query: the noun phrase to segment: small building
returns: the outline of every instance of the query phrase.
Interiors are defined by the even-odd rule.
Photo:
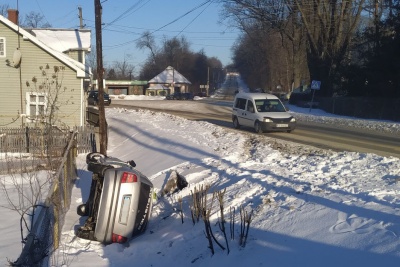
[[[153,78],[148,82],[149,86],[146,90],[146,95],[154,95],[154,96],[158,95],[163,96],[171,94],[178,92],[184,93],[185,92],[189,92],[189,85],[192,83],[188,80],[180,73],[172,67],[168,66],[165,70]]]
[[[106,78],[103,82],[104,86],[104,91],[109,94],[112,95],[144,95],[145,93],[145,87],[146,89],[148,83],[147,81],[133,80],[134,81],[126,80],[106,80]],[[95,80],[94,82],[93,80],[94,89],[97,90],[97,80]]]

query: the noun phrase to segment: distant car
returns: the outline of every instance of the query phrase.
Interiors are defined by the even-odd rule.
[[[182,93],[181,96],[181,100],[192,100],[194,99],[194,95],[191,93]]]
[[[290,114],[277,96],[271,94],[261,93],[238,93],[235,98],[232,110],[232,121],[235,128],[240,128],[241,126],[245,126],[253,128],[258,133],[276,131],[285,131],[290,132],[294,130],[296,126],[296,119]]]
[[[99,98],[98,91],[92,90],[94,91],[90,91],[88,97],[88,105],[92,105],[97,106],[99,102]],[[104,93],[104,103],[105,105],[109,105],[111,104],[111,100],[110,96],[106,93]]]
[[[167,95],[165,99],[170,100],[180,100],[181,98],[181,93],[175,92],[175,93]]]
[[[168,100],[193,100],[194,97],[192,93],[186,93],[176,92],[174,93],[166,96],[167,101]]]
[[[207,93],[205,92],[200,92],[196,94],[198,95],[196,96],[203,97],[207,97]]]

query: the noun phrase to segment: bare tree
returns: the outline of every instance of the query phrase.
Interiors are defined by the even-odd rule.
[[[62,124],[62,120],[58,119],[58,113],[61,107],[67,105],[73,99],[67,95],[67,88],[63,86],[64,72],[64,67],[53,66],[55,67],[51,68],[47,63],[46,66],[40,66],[39,69],[41,73],[37,76],[38,77],[34,76],[31,81],[26,81],[26,85],[31,92],[42,95],[46,104],[42,108],[38,114],[28,119],[38,122],[51,126],[58,124]]]
[[[313,79],[323,80],[324,84],[322,88],[326,94],[330,94],[332,80],[335,74],[335,68],[341,64],[349,50],[353,35],[357,27],[358,23],[365,0],[338,1],[326,0],[319,1],[305,0],[306,1],[292,0],[287,1],[277,0],[256,1],[248,0],[221,0],[224,4],[224,9],[226,14],[235,21],[238,27],[243,28],[249,23],[254,24],[261,24],[263,28],[267,26],[282,34],[283,39],[292,43],[286,48],[291,49],[292,61],[295,66],[300,65],[296,61],[301,53],[307,52],[308,66]],[[307,50],[306,50],[302,39],[306,36],[307,43]],[[298,70],[294,70],[294,77],[296,80],[296,74]]]
[[[115,61],[112,67],[112,69],[114,69],[116,76],[117,79],[121,79],[121,80],[125,79],[126,80],[130,80],[133,78],[132,74],[134,70],[134,66],[127,61],[132,57],[129,55],[125,55],[124,59],[121,61]]]
[[[154,36],[148,31],[147,31],[143,33],[141,37],[136,43],[137,48],[142,49],[147,48],[150,50],[152,59],[153,59],[153,62],[156,63],[156,56],[158,49],[155,42]]]
[[[96,51],[96,47],[94,46],[93,45],[91,50],[93,51],[93,52],[86,54],[86,61],[85,59],[86,64],[90,67],[93,74],[93,80],[96,80],[97,78],[97,57],[95,51]]]
[[[287,8],[284,1],[277,0],[257,1],[240,0],[232,1],[228,0],[224,1],[224,13],[225,17],[233,21],[237,27],[243,31],[246,35],[241,38],[249,38],[251,42],[251,46],[247,46],[250,50],[255,49],[251,53],[259,55],[254,55],[257,60],[250,63],[253,67],[258,76],[264,76],[259,86],[273,90],[278,85],[283,85],[287,90],[291,89],[292,85],[298,86],[305,77],[308,77],[308,71],[306,63],[305,36],[298,22],[298,13],[295,9]],[[267,72],[262,75],[259,73],[263,68]],[[252,78],[248,81],[254,81]]]
[[[10,9],[10,6],[7,4],[3,4],[1,5],[0,6],[0,15],[5,16],[3,17],[7,17],[8,13],[8,9]]]
[[[22,25],[27,28],[50,28],[51,26],[51,24],[50,23],[46,21],[45,17],[42,14],[32,11],[31,12],[25,15],[24,23]]]
[[[325,82],[327,86],[322,86],[326,95],[332,95],[332,88],[333,78],[336,72],[336,68],[340,66],[345,58],[350,48],[354,34],[357,29],[361,14],[363,10],[365,0],[355,1],[356,0],[341,2],[343,1],[334,1],[324,0],[319,2],[308,0],[305,1],[293,0],[300,13],[304,29],[306,30],[309,50],[308,51],[310,73],[316,78]]]

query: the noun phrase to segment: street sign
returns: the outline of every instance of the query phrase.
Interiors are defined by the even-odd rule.
[[[309,109],[310,113],[313,105],[314,99],[315,90],[320,90],[321,81],[319,81],[313,80],[311,83],[311,89],[314,90],[312,95],[312,99],[310,105],[310,111]]]
[[[320,89],[321,81],[313,80],[311,83],[311,89],[315,90],[319,90]]]

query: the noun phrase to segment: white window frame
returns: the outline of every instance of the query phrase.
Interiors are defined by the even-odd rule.
[[[6,38],[4,37],[0,37],[0,44],[2,44],[2,49],[0,49],[0,57],[6,57]]]
[[[46,114],[47,106],[47,94],[45,93],[31,92],[27,92],[26,95],[26,108],[27,122],[35,122],[40,121],[41,117],[40,116],[39,109],[40,111],[39,106],[43,106],[43,110]],[[35,104],[35,114],[31,114],[31,106]],[[35,101],[31,101],[31,96],[35,96]],[[44,97],[42,102],[41,100],[40,102],[40,97]]]

